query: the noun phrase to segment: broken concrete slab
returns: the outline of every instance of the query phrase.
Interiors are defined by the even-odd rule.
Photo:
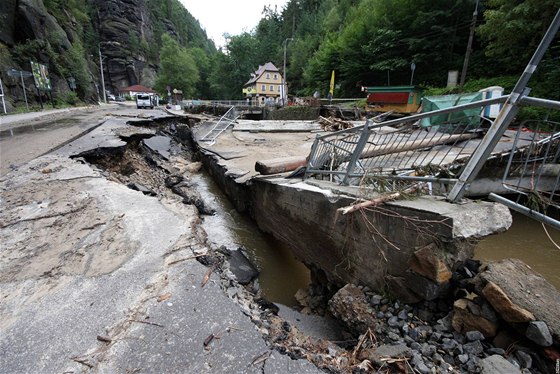
[[[258,121],[250,120],[237,120],[232,131],[261,132],[287,132],[294,133],[301,132],[322,131],[320,124],[316,121],[304,121],[296,120],[298,121],[280,120],[262,120]]]
[[[171,139],[166,136],[154,136],[147,139],[144,139],[143,142],[147,147],[155,153],[159,154],[166,160],[170,159],[171,153]]]
[[[254,279],[258,276],[259,272],[257,268],[252,264],[244,253],[242,248],[237,248],[239,249],[227,251],[228,256],[229,254],[228,261],[230,269],[236,278],[239,283],[245,285],[250,283]]]
[[[351,284],[347,284],[334,295],[329,302],[329,309],[333,315],[343,322],[350,330],[361,334],[367,331],[368,328],[372,328],[376,325],[377,319],[362,290]]]

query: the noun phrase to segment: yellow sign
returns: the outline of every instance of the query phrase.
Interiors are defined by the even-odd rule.
[[[335,72],[333,69],[332,71],[330,83],[330,87],[329,92],[332,98],[334,96],[334,92],[335,76]]]

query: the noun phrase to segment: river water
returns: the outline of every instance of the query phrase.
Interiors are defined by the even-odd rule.
[[[212,216],[204,216],[203,227],[208,235],[208,240],[213,246],[218,247],[224,245],[229,248],[235,248],[239,246],[244,246],[248,256],[260,271],[259,280],[263,296],[268,300],[290,306],[297,305],[294,295],[299,288],[306,287],[310,282],[310,272],[304,264],[295,259],[290,249],[284,244],[270,235],[260,231],[254,222],[246,215],[238,212],[208,174],[202,172],[193,176],[193,180],[204,201],[209,203],[216,210],[216,214]]]
[[[481,241],[477,247],[475,253],[475,257],[481,260],[497,260],[505,258],[517,258],[522,260],[534,270],[539,273],[544,277],[560,291],[560,251],[547,236],[542,224],[519,213],[513,212],[513,223],[511,228],[507,231],[503,233],[490,236]],[[549,226],[546,226],[548,232],[556,244],[560,245],[560,231],[554,229]]]

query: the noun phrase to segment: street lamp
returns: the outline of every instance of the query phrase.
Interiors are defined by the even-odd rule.
[[[282,106],[286,105],[285,104],[286,94],[286,52],[287,42],[291,40],[295,40],[292,38],[286,38],[284,41],[284,57],[283,66],[282,85]]]
[[[100,69],[102,86],[103,95],[104,103],[106,104],[107,102],[105,86],[104,77],[103,65],[103,61],[100,49],[100,45],[98,45],[98,49],[100,65]]]

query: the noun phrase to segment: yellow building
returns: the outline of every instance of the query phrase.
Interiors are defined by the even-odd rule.
[[[259,67],[255,72],[251,74],[251,79],[243,86],[243,93],[251,105],[266,105],[267,103],[274,104],[280,102],[282,98],[282,85],[283,81],[278,68],[270,62],[268,62],[264,65]]]

